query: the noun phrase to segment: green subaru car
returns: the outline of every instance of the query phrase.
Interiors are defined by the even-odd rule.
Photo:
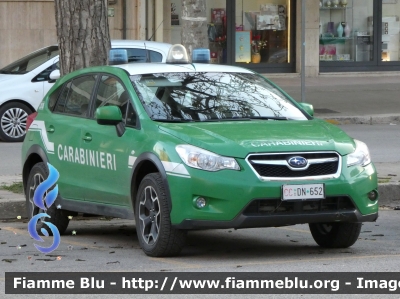
[[[27,134],[22,149],[23,177],[28,215],[32,217],[43,211],[34,205],[33,197],[36,189],[48,176],[48,162],[59,172],[57,200],[46,212],[51,217],[44,220],[54,224],[61,234],[67,229],[70,214],[82,213],[134,219],[139,243],[145,253],[150,256],[169,256],[178,254],[184,246],[187,231],[197,229],[275,227],[308,223],[313,238],[321,247],[342,248],[352,246],[359,237],[362,222],[375,221],[378,216],[377,174],[366,145],[350,137],[338,127],[313,117],[313,105],[295,102],[282,90],[266,78],[252,71],[237,67],[197,63],[188,63],[186,53],[175,47],[170,52],[167,64],[140,64],[96,67],[79,70],[60,78],[47,94],[40,105],[37,112],[29,117]]]

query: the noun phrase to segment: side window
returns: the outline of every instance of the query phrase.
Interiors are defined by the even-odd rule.
[[[150,55],[150,62],[162,62],[162,54],[158,52],[150,50],[148,51]]]
[[[49,78],[50,73],[54,70],[59,69],[59,62],[56,63],[50,66],[41,72],[35,77],[32,80],[32,82],[38,82],[47,81],[51,78]]]
[[[56,107],[54,110],[54,112],[56,112],[63,113],[64,111],[66,100],[67,102],[68,95],[71,89],[72,81],[68,81],[70,82],[65,83],[59,98],[57,102]]]
[[[136,114],[132,106],[130,98],[128,93],[125,88],[119,80],[113,76],[103,75],[100,80],[98,91],[96,97],[95,109],[104,106],[111,106],[109,105],[117,106],[120,108],[123,119],[128,118],[125,124],[132,126],[136,126]]]
[[[49,110],[52,111],[53,111],[54,108],[58,98],[60,94],[63,89],[64,86],[61,86],[49,96],[48,105]]]
[[[86,116],[88,111],[91,96],[96,79],[96,75],[90,75],[88,76],[84,76],[73,79],[73,81],[67,83],[61,94],[56,107],[55,111],[62,113],[75,115]]]

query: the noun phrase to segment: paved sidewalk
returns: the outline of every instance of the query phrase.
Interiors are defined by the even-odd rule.
[[[336,124],[359,123],[372,124],[381,123],[399,125],[400,131],[400,72],[386,72],[379,74],[360,73],[342,74],[323,74],[316,78],[306,78],[306,102],[314,104],[315,116]],[[381,205],[393,207],[400,206],[400,163],[375,163],[380,181],[379,188]],[[24,196],[0,190],[0,219],[13,218],[20,216],[26,216],[25,200]],[[280,86],[297,101],[301,102],[300,76],[296,74],[264,74]],[[0,185],[5,184],[9,185],[22,180],[20,176],[0,176]]]

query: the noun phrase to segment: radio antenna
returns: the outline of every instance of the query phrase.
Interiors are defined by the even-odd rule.
[[[146,62],[150,62],[150,55],[148,50],[147,52],[146,42],[144,42],[144,46],[146,55]]]

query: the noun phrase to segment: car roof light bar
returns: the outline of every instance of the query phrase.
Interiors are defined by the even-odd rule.
[[[172,46],[169,51],[166,62],[172,64],[186,64],[190,63],[188,57],[187,52],[184,46],[180,44],[176,44]]]

